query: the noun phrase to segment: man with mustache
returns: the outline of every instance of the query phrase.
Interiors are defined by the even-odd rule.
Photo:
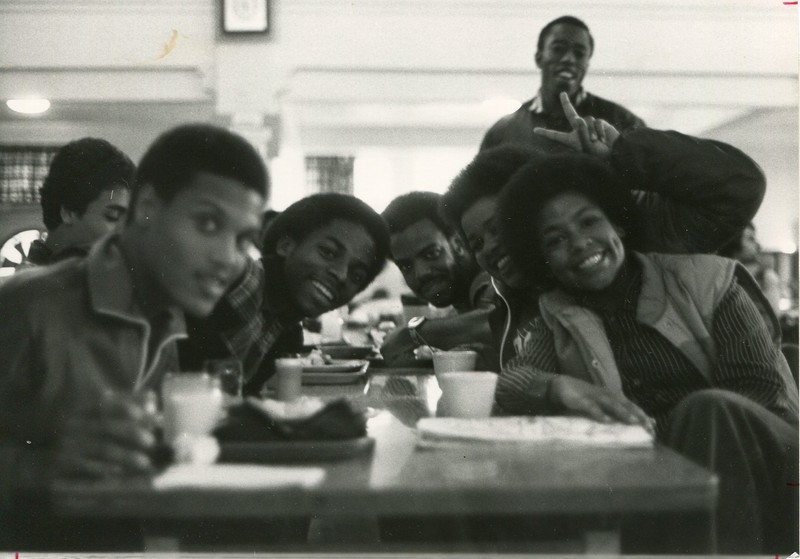
[[[234,357],[243,363],[245,395],[258,394],[267,380],[274,374],[274,359],[282,354],[301,352],[303,343],[301,319],[316,317],[347,304],[356,295],[368,286],[384,266],[389,249],[389,235],[379,214],[358,198],[338,193],[321,193],[301,199],[273,218],[264,234],[261,260],[249,263],[242,278],[226,295],[209,318],[188,318],[189,338],[180,344],[181,367],[189,370],[202,368],[204,360]]]
[[[594,51],[594,40],[587,25],[579,19],[571,16],[562,16],[550,22],[540,31],[534,62],[541,71],[541,86],[536,96],[521,105],[515,112],[505,116],[492,126],[481,141],[480,150],[507,143],[514,143],[537,147],[549,151],[561,151],[560,145],[534,133],[534,128],[538,127],[565,132],[570,130],[570,124],[564,116],[559,99],[560,92],[566,92],[579,115],[603,119],[620,131],[643,126],[644,122],[624,107],[591,94],[583,89],[582,82],[588,70],[591,57]]]
[[[176,340],[186,336],[185,315],[207,316],[243,270],[260,231],[260,217],[268,192],[267,172],[259,155],[246,140],[222,128],[199,124],[178,127],[163,134],[151,145],[139,164],[126,228],[97,242],[85,258],[71,258],[14,275],[0,289],[0,351],[3,357],[0,367],[0,549],[63,549],[69,546],[112,548],[140,545],[134,533],[87,528],[84,522],[60,519],[49,512],[49,492],[54,480],[66,478],[110,478],[153,473],[156,444],[152,419],[141,400],[148,391],[158,389],[166,372],[178,370]]]
[[[435,307],[444,308],[452,306],[457,313],[453,316],[431,319],[416,316],[406,325],[391,332],[384,341],[380,351],[388,363],[399,366],[414,359],[413,350],[425,342],[442,349],[448,349],[466,344],[477,344],[480,351],[492,341],[487,319],[488,315],[496,300],[488,274],[482,272],[456,232],[440,218],[438,208],[440,196],[432,192],[416,191],[399,196],[389,204],[382,214],[389,227],[391,242],[391,257],[400,270],[409,288],[418,296]]]

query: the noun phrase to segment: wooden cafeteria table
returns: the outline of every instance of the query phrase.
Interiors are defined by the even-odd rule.
[[[376,549],[382,549],[375,531],[367,530],[368,519],[399,519],[433,524],[448,518],[535,518],[544,522],[555,517],[580,528],[584,551],[614,553],[620,550],[620,531],[628,520],[663,515],[699,525],[702,553],[716,550],[713,518],[717,487],[716,477],[663,446],[642,450],[549,448],[533,445],[490,446],[466,445],[444,449],[417,448],[414,423],[420,418],[434,414],[440,391],[431,371],[375,369],[366,385],[304,387],[305,392],[327,398],[346,397],[357,399],[369,406],[368,434],[376,442],[371,455],[330,462],[310,463],[325,469],[325,481],[311,488],[286,487],[251,489],[183,489],[155,490],[148,479],[61,484],[55,490],[55,506],[60,514],[83,519],[131,519],[157,532],[172,521],[253,519],[278,516],[312,516],[322,527],[334,525],[342,540],[342,526],[354,527],[363,534],[369,532]],[[424,549],[426,542],[407,542],[411,549]]]

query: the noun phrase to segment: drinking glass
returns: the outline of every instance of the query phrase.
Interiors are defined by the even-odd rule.
[[[162,387],[163,420],[164,438],[167,443],[173,444],[180,435],[188,435],[194,437],[206,436],[210,433],[223,414],[223,396],[219,386],[219,381],[208,374],[196,373],[169,373],[165,376]]]
[[[277,377],[277,399],[282,401],[289,402],[296,400],[302,395],[302,384],[303,362],[300,358],[280,358],[275,360],[275,377]]]
[[[213,377],[219,379],[220,385],[222,390],[226,395],[242,398],[243,378],[243,370],[241,361],[234,358],[227,358],[225,359],[210,359],[205,361],[204,366],[204,370]]]

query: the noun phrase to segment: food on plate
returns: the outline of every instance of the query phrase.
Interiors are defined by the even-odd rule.
[[[303,366],[306,367],[311,367],[322,366],[332,364],[333,361],[330,355],[324,353],[319,349],[314,349],[307,356],[302,358]]]

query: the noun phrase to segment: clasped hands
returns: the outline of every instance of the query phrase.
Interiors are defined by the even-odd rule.
[[[55,461],[55,477],[60,478],[93,478],[116,477],[153,473],[152,457],[157,444],[154,432],[154,418],[131,396],[108,393],[95,402],[73,412],[64,422]]]

